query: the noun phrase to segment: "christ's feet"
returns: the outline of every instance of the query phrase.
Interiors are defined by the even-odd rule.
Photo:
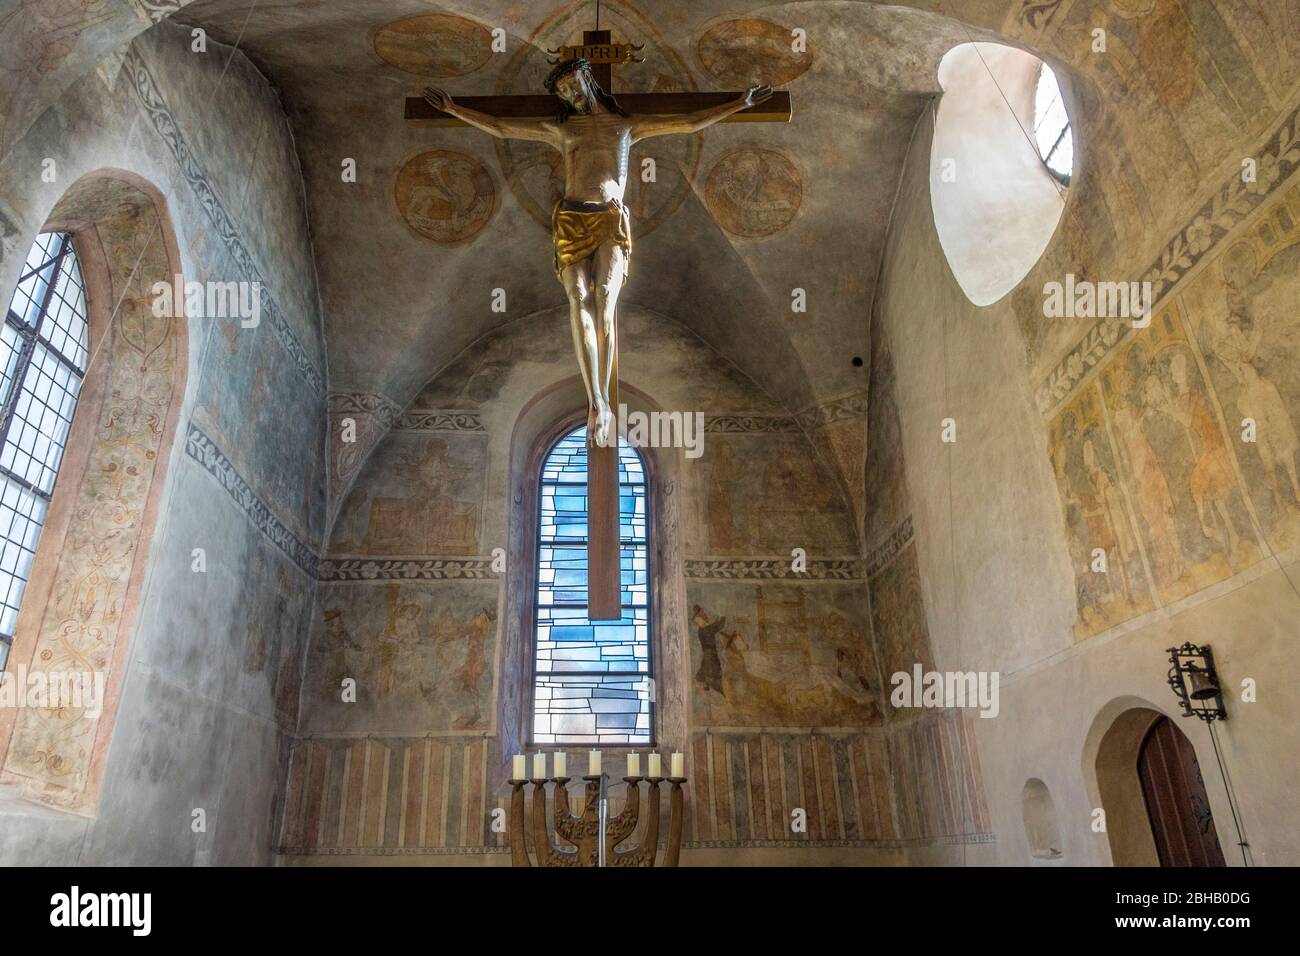
[[[613,419],[613,414],[608,405],[602,402],[598,406],[596,410],[596,424],[594,436],[596,444],[601,447],[608,447],[611,443]]]

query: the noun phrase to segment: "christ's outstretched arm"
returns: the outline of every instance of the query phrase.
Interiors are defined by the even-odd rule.
[[[437,88],[429,87],[424,90],[424,99],[436,108],[467,123],[497,138],[528,140],[552,143],[552,121],[533,118],[521,118],[499,117],[456,104],[449,93]]]
[[[632,134],[633,142],[656,136],[693,133],[704,129],[739,111],[766,102],[773,94],[771,86],[764,85],[750,88],[744,95],[728,103],[686,114],[638,114],[633,117]]]

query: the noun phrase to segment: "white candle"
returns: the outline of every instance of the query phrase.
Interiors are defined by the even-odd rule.
[[[629,753],[627,757],[627,777],[640,777],[640,767],[639,754],[635,753]]]
[[[533,779],[546,779],[546,755],[541,752],[534,754],[533,761]]]
[[[651,778],[658,778],[662,776],[661,755],[657,752],[651,752],[648,756],[648,776]]]
[[[674,778],[682,778],[685,776],[684,771],[684,753],[676,752],[671,755],[671,776]]]
[[[557,752],[554,756],[554,764],[555,774],[558,779],[567,776],[567,754],[563,752]]]
[[[524,754],[515,754],[512,760],[512,779],[517,780],[522,780],[526,778],[526,758]]]
[[[589,753],[589,765],[588,776],[598,776],[602,773],[601,764],[601,752],[598,750],[591,750]]]

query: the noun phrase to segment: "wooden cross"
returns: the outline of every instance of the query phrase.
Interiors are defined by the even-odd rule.
[[[622,611],[620,598],[621,581],[618,462],[617,447],[601,447],[588,442],[588,618],[593,621],[620,620]],[[630,114],[684,114],[722,105],[744,95],[737,92],[618,93],[619,104]],[[561,60],[581,57],[591,63],[593,77],[605,91],[613,93],[612,67],[617,63],[635,62],[635,46],[612,43],[610,31],[584,31],[582,47],[565,47],[556,52]],[[557,100],[552,94],[457,97],[457,104],[495,116],[521,118],[550,118],[557,114]],[[734,113],[721,122],[788,122],[791,115],[790,93],[776,90],[767,102]],[[461,127],[469,124],[438,109],[422,97],[407,97],[404,116],[409,125],[432,127]],[[617,414],[617,384],[612,384],[610,397]],[[616,349],[617,327],[612,338]],[[616,357],[613,374],[617,375]]]

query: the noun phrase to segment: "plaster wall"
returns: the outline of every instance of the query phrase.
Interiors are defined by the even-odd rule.
[[[297,719],[298,678],[324,519],[325,371],[310,241],[293,142],[276,92],[245,58],[213,43],[206,54],[191,53],[189,31],[165,23],[136,40],[121,58],[75,81],[14,145],[0,168],[0,206],[8,223],[0,263],[4,289],[11,289],[30,243],[70,184],[99,170],[123,170],[156,188],[175,237],[184,279],[261,282],[261,323],[244,329],[238,319],[189,318],[187,386],[166,475],[136,619],[124,665],[121,702],[108,744],[107,772],[97,797],[75,814],[41,808],[23,798],[21,777],[1,786],[0,860],[8,864],[256,864],[270,861],[286,739]],[[206,811],[206,831],[195,833],[191,826],[195,809]],[[43,158],[56,162],[56,181],[41,180]],[[194,571],[195,548],[203,548],[206,571]]]
[[[565,310],[549,310],[518,321],[470,348],[425,386],[411,407],[395,415],[342,505],[325,561],[288,793],[282,854],[290,862],[454,860],[489,865],[503,860],[506,836],[490,830],[490,811],[507,803],[508,756],[526,748],[530,541],[536,536],[533,482],[549,435],[583,406]],[[646,448],[650,468],[657,666],[656,749],[685,751],[690,784],[684,841],[693,861],[898,860],[900,853],[881,700],[851,505],[801,424],[685,326],[633,304],[620,310],[621,398],[635,409],[703,414],[703,455],[689,459],[682,448]],[[781,652],[805,655],[805,671],[779,684],[766,678]],[[806,548],[808,572],[791,572],[791,549]],[[808,831],[790,832],[793,809],[807,810]],[[357,679],[357,702],[342,701],[342,680]],[[709,647],[720,648],[716,675],[703,662]],[[505,572],[492,571],[492,551],[503,548]],[[624,756],[616,750],[605,757],[616,769]]]
[[[1285,166],[1266,188],[1248,192],[1235,185],[1227,161],[1221,195],[1243,197],[1198,248],[1188,267],[1158,284],[1151,329],[1035,317],[1029,304],[1042,304],[1043,283],[1079,267],[1072,230],[1098,221],[1095,158],[1106,151],[1107,133],[1076,98],[1071,105],[1084,156],[1061,224],[1040,265],[1009,296],[983,309],[973,306],[952,276],[936,234],[930,198],[931,127],[923,117],[906,166],[877,307],[873,350],[888,350],[894,370],[872,386],[872,410],[896,402],[897,422],[871,431],[868,456],[893,459],[904,473],[879,471],[889,484],[873,497],[888,513],[868,513],[868,548],[905,514],[911,514],[934,663],[941,670],[997,671],[1002,675],[999,716],[972,720],[996,842],[959,851],[941,847],[913,851],[912,862],[1109,865],[1107,834],[1093,831],[1093,809],[1102,805],[1096,782],[1097,740],[1127,706],[1144,706],[1175,716],[1175,702],[1165,682],[1167,648],[1188,641],[1213,645],[1231,718],[1217,729],[1254,864],[1295,864],[1299,847],[1284,814],[1297,784],[1293,641],[1300,600],[1292,583],[1300,577],[1288,516],[1297,504],[1292,491],[1271,492],[1287,468],[1257,468],[1255,447],[1239,440],[1236,388],[1221,373],[1233,354],[1221,344],[1236,315],[1249,314],[1266,337],[1253,365],[1273,384],[1291,422],[1300,412],[1294,400],[1295,269],[1293,164]],[[1217,427],[1189,446],[1160,438],[1158,425],[1179,418],[1179,403],[1158,401],[1159,387],[1150,383],[1135,426],[1125,416],[1130,386],[1120,369],[1149,383],[1170,381],[1169,394],[1223,409]],[[1032,860],[1022,820],[1022,791],[1029,778],[1041,778],[1053,796],[1064,846],[1058,860]],[[1231,811],[1205,726],[1175,717],[1195,747],[1229,865],[1241,865]],[[1123,548],[1080,519],[1105,488],[1099,471],[1113,476],[1133,508]],[[1064,418],[1081,427],[1088,395],[1097,403],[1114,461],[1081,480],[1079,436]],[[1223,503],[1219,523],[1195,521],[1194,500],[1211,501],[1190,476],[1212,466],[1201,462],[1229,462],[1233,477],[1214,493]],[[1126,569],[1114,556],[1129,546],[1145,555],[1148,579],[1111,605],[1103,594]],[[1071,339],[1094,343],[1086,358],[1055,372],[1037,346]],[[1285,109],[1254,151],[1289,155],[1291,110]],[[1090,572],[1089,558],[1097,545],[1111,556],[1108,579]],[[1147,509],[1157,479],[1167,487],[1168,512]],[[1193,360],[1198,371],[1185,388],[1167,370]],[[1274,689],[1243,702],[1242,681]],[[1237,277],[1233,263],[1250,253],[1250,281]],[[955,419],[956,442],[941,441],[941,421]],[[1271,295],[1288,297],[1292,308],[1271,309]],[[1134,465],[1139,447],[1151,449],[1143,467]],[[1274,434],[1289,434],[1280,410]],[[1133,255],[1148,240],[1133,232]],[[1095,454],[1104,431],[1091,433]]]

